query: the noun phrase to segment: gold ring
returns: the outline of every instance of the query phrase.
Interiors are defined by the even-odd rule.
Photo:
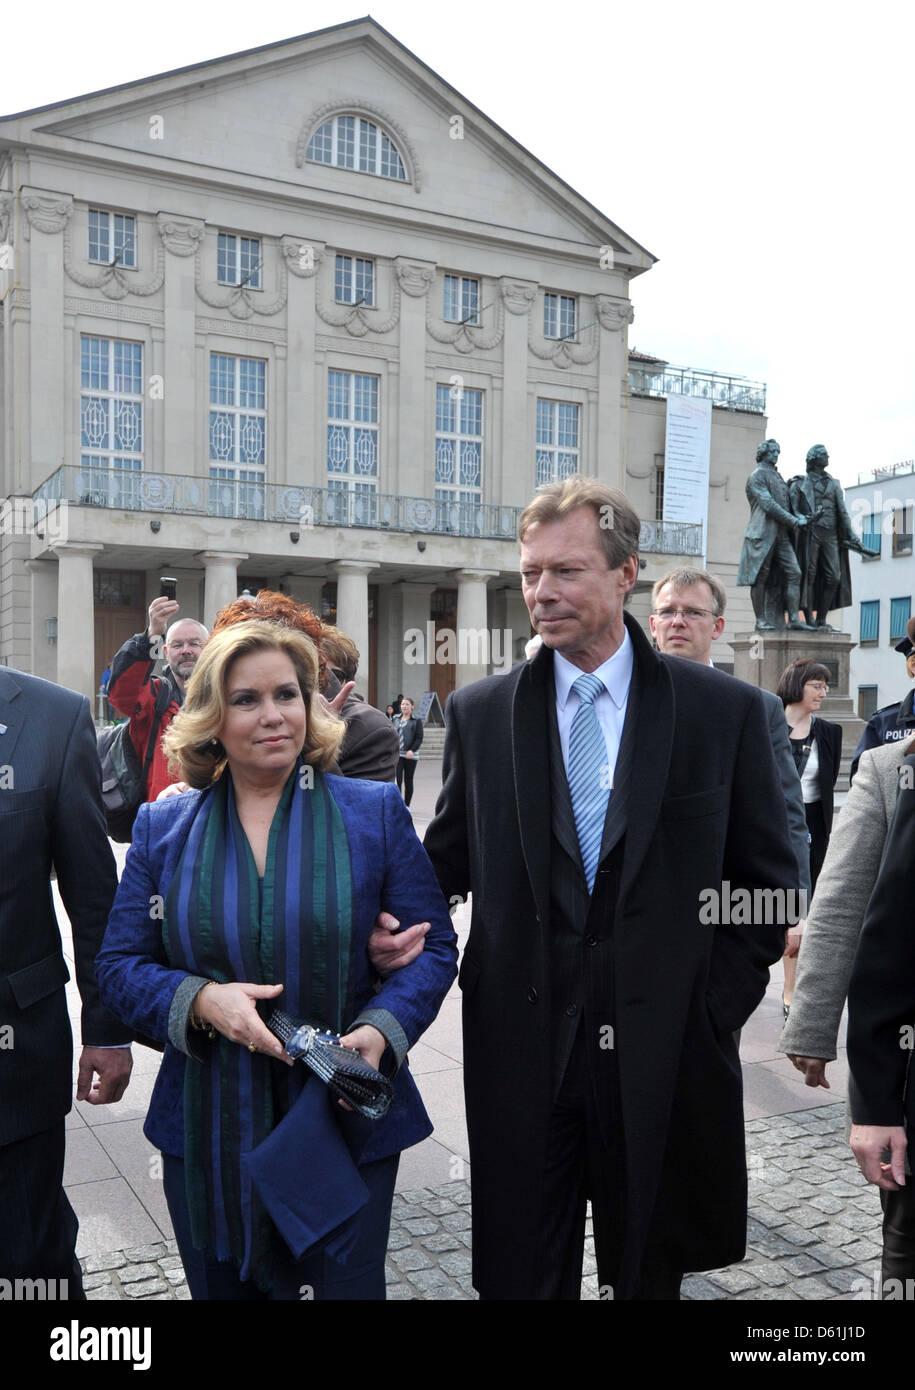
[[[249,1052],[253,1054],[257,1052],[257,1046],[253,1042],[249,1042],[248,1047]]]

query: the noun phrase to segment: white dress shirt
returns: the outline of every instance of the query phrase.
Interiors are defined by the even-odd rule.
[[[591,673],[601,681],[604,688],[594,701],[594,708],[606,745],[610,788],[612,786],[626,712],[633,667],[633,646],[627,629],[623,641],[613,656]],[[554,655],[554,677],[557,719],[564,766],[568,775],[570,729],[580,702],[572,687],[574,681],[584,673],[556,651]]]

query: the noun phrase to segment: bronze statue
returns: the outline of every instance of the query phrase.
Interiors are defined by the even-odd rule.
[[[757,630],[770,631],[783,626],[786,608],[789,616],[788,628],[810,630],[811,625],[800,618],[802,571],[792,542],[794,534],[807,526],[809,517],[793,510],[788,485],[776,469],[781,446],[771,438],[759,445],[756,455],[757,467],[747,480],[746,491],[751,510],[751,516],[745,534],[736,584],[750,586]]]
[[[792,509],[808,518],[808,527],[798,534],[798,557],[802,573],[801,586],[801,603],[808,621],[820,631],[836,631],[826,621],[830,610],[850,606],[852,599],[848,552],[852,549],[863,555],[875,557],[880,553],[864,546],[855,535],[844,501],[843,489],[838,481],[826,473],[828,454],[824,446],[818,443],[809,450],[806,457],[806,476],[793,477],[788,484]]]

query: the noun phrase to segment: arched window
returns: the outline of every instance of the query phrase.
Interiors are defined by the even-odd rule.
[[[307,148],[306,157],[307,161],[365,172],[406,182],[407,175],[404,163],[393,141],[378,124],[365,117],[341,114],[324,121],[312,135]]]

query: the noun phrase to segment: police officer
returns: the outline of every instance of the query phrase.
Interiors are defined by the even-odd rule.
[[[850,771],[850,781],[854,777],[861,754],[869,749],[908,738],[915,734],[915,689],[911,689],[901,701],[879,709],[869,720],[856,750]],[[910,679],[915,681],[915,616],[907,622],[906,634],[894,649],[906,657],[906,669]]]

